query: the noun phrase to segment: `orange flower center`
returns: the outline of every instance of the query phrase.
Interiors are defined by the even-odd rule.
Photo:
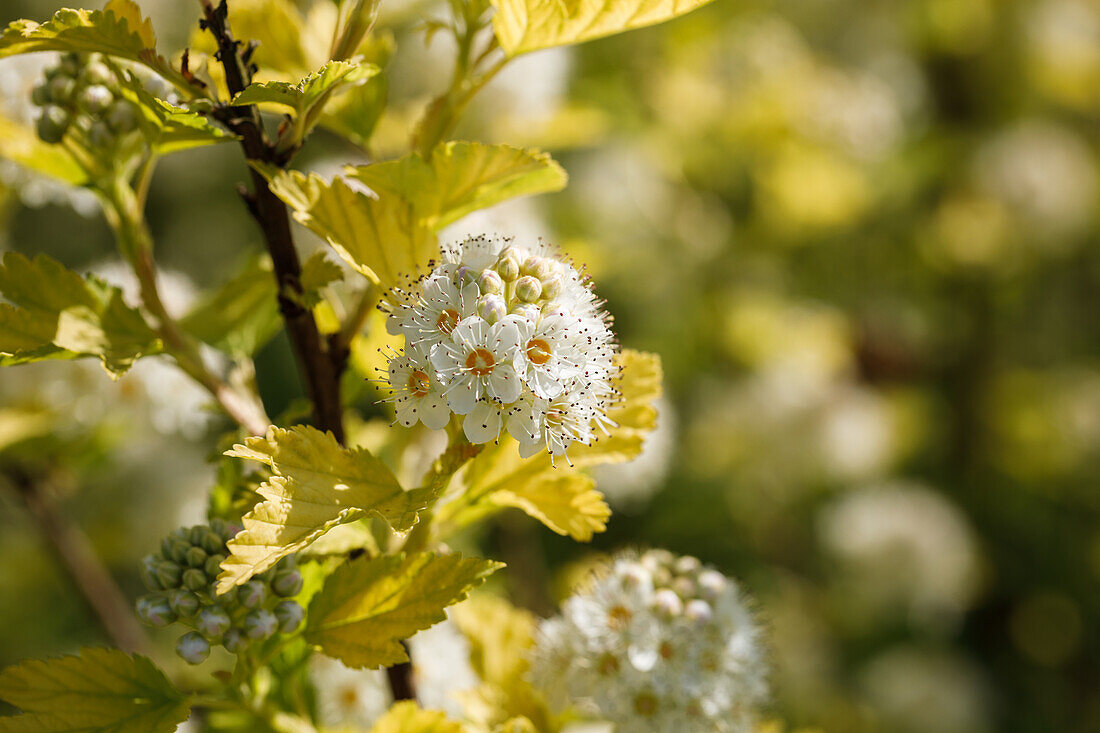
[[[449,334],[452,332],[459,322],[459,313],[452,309],[446,309],[441,312],[437,322],[437,326],[442,333]]]
[[[477,348],[469,353],[466,360],[466,367],[474,374],[478,376],[485,376],[491,373],[495,365],[495,359],[492,353],[486,349],[482,348]]]
[[[552,355],[551,349],[549,345],[545,340],[539,339],[533,339],[527,343],[526,352],[527,356],[532,363],[540,366],[546,364],[550,359]]]
[[[410,376],[408,383],[408,388],[411,394],[418,397],[422,397],[428,394],[430,390],[430,383],[428,375],[423,370],[414,370]]]

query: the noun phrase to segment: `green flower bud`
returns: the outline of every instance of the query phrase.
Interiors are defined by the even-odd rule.
[[[516,281],[515,289],[516,297],[525,302],[533,303],[541,298],[542,292],[542,286],[540,281],[536,278],[529,275],[525,275]]]
[[[167,589],[178,587],[181,579],[182,570],[178,564],[170,561],[162,561],[157,564],[157,568],[156,572],[162,588]]]
[[[190,543],[174,531],[171,535],[162,540],[161,547],[162,554],[165,558],[181,564],[185,562],[187,552],[190,548]]]
[[[81,91],[78,101],[80,108],[91,114],[96,115],[100,114],[106,111],[114,101],[114,96],[110,89],[105,86],[99,84],[86,87]]]
[[[207,529],[203,534],[200,544],[207,554],[211,555],[222,554],[225,552],[225,543],[222,539],[220,533],[216,532],[211,529]]]
[[[36,125],[36,130],[40,139],[47,143],[54,144],[61,142],[70,124],[71,119],[69,113],[57,105],[47,105],[38,119]]]
[[[490,324],[494,324],[507,314],[507,305],[501,296],[492,294],[487,294],[479,297],[477,304],[477,314]]]
[[[285,598],[295,596],[301,591],[303,584],[303,578],[300,572],[296,569],[281,569],[276,574],[271,583],[271,588],[276,595]]]
[[[263,605],[267,599],[268,595],[267,585],[261,581],[254,579],[241,585],[237,591],[237,599],[244,607],[252,609],[258,608]]]
[[[291,633],[297,630],[304,619],[305,612],[302,606],[294,601],[287,600],[279,603],[274,607],[273,612],[279,623],[279,630],[284,633]]]
[[[514,247],[510,247],[502,251],[494,268],[500,276],[504,282],[511,282],[517,279],[520,275],[520,267],[524,257],[520,250]]]
[[[209,529],[221,537],[225,531],[226,523],[222,518],[212,518],[209,523]]]
[[[49,81],[49,95],[52,102],[61,105],[67,105],[72,102],[77,86],[75,80],[68,76],[64,75],[58,75]]]
[[[222,643],[225,648],[232,653],[239,654],[247,648],[249,641],[239,628],[229,628],[222,637]]]
[[[44,106],[48,104],[52,101],[48,83],[44,81],[39,83],[33,88],[31,96],[32,103],[38,106]]]
[[[204,571],[196,568],[190,568],[182,572],[181,582],[183,586],[193,591],[201,591],[206,590],[209,586],[209,581]]]
[[[186,553],[184,560],[189,567],[195,568],[199,568],[204,566],[208,554],[201,547],[195,546],[191,546]]]
[[[161,595],[148,595],[139,598],[135,606],[137,615],[142,622],[155,627],[162,628],[176,620],[176,615],[171,608],[168,599]]]
[[[220,565],[225,560],[225,556],[221,554],[216,554],[208,556],[204,565],[204,570],[207,576],[211,581],[215,580],[221,571]]]
[[[80,71],[84,62],[81,56],[76,53],[68,53],[63,55],[57,68],[58,73],[61,73],[71,77],[76,77]]]
[[[97,60],[93,60],[88,63],[80,73],[79,78],[84,85],[100,85],[109,86],[113,84],[117,81],[115,76],[107,65],[102,62]]]
[[[108,149],[114,146],[116,139],[108,124],[100,119],[93,122],[89,132],[89,139],[93,147],[103,149]]]
[[[531,256],[524,263],[522,269],[522,274],[532,276],[541,281],[551,278],[558,274],[555,265],[551,259],[537,256]]]
[[[477,282],[480,292],[484,294],[502,294],[504,290],[504,280],[495,270],[489,269],[485,269],[479,276]]]
[[[157,573],[157,565],[159,561],[155,555],[151,554],[142,557],[139,573],[143,583],[150,590],[154,591],[162,589]]]
[[[237,535],[237,533],[241,531],[241,527],[231,523],[226,523],[219,533],[225,543],[227,542]]]
[[[195,625],[199,632],[212,641],[220,639],[229,629],[231,625],[231,618],[220,607],[208,607],[199,612],[195,620]]]
[[[552,277],[541,281],[542,289],[542,296],[548,300],[552,300],[558,297],[562,292],[564,287],[562,278],[556,275]]]
[[[180,637],[176,647],[177,654],[187,662],[191,664],[196,665],[204,661],[208,656],[210,652],[210,644],[203,636],[196,632],[189,632]]]
[[[208,529],[208,527],[201,525],[195,525],[188,529],[186,533],[186,538],[192,545],[201,546],[203,540]]]
[[[265,609],[257,609],[250,612],[246,617],[244,623],[244,631],[247,637],[253,640],[265,640],[271,637],[276,631],[280,623],[273,613]]]
[[[169,603],[173,611],[181,617],[189,617],[195,614],[198,610],[200,606],[199,598],[192,592],[187,590],[179,589],[172,592],[169,596]]]
[[[116,134],[124,135],[134,131],[138,125],[138,117],[133,104],[126,100],[121,99],[115,101],[108,110],[106,116],[106,122]]]

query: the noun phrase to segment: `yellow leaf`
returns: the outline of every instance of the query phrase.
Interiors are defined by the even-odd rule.
[[[460,723],[448,720],[443,712],[422,710],[412,700],[395,703],[390,709],[371,729],[371,733],[462,733],[463,729]]]
[[[424,222],[434,229],[439,229],[476,210],[485,208],[510,198],[560,190],[567,184],[567,174],[548,154],[532,149],[526,150],[505,145],[491,145],[475,142],[452,141],[435,148],[428,161],[415,152],[397,160],[350,168],[349,173],[380,194],[391,193],[411,202]]]
[[[341,447],[332,435],[307,426],[296,426],[289,429],[271,427],[265,437],[249,437],[244,445],[237,444],[227,455],[261,462],[270,466],[274,475],[257,489],[266,501],[257,505],[243,519],[244,530],[227,543],[231,554],[222,564],[218,592],[223,593],[270,567],[283,557],[303,548],[335,526],[369,515],[380,517],[398,532],[405,532],[415,524],[421,511],[436,497],[427,489],[403,490],[391,471],[368,451]]]
[[[329,182],[315,174],[305,175],[296,171],[287,172],[264,170],[271,183],[271,190],[290,207],[296,220],[327,241],[344,260],[382,288],[389,288],[422,270],[440,252],[435,236],[419,222],[410,203],[399,197],[388,194],[374,198],[350,186],[339,177]]]
[[[444,620],[446,607],[462,600],[490,574],[504,566],[500,563],[476,558],[463,559],[460,554],[442,555],[426,552],[407,556],[403,554],[373,558],[361,557],[342,566],[329,577],[323,589],[310,603],[305,638],[348,666],[376,668],[409,661],[401,640]]]
[[[708,0],[493,0],[496,12],[493,18],[494,31],[501,46],[510,56],[543,48],[578,43],[666,21],[707,4]]]
[[[495,491],[489,496],[489,501],[499,506],[518,508],[539,521],[556,533],[569,536],[578,541],[589,542],[594,533],[604,531],[611,512],[600,493],[594,489],[594,481],[586,475],[571,470],[551,471],[543,473],[528,481],[516,483]]]

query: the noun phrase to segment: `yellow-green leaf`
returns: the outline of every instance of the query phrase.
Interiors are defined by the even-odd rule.
[[[476,558],[463,558],[458,554],[441,555],[426,552],[410,555],[383,556],[374,558],[361,557],[342,566],[329,577],[323,589],[310,603],[305,638],[348,666],[376,668],[409,661],[401,641],[445,619],[445,608],[462,600],[490,574],[504,565],[500,563]]]
[[[250,356],[269,341],[282,328],[282,320],[278,310],[276,284],[268,256],[250,258],[241,271],[224,285],[202,300],[180,322],[183,329],[202,341],[230,354]]]
[[[179,72],[173,69],[167,61],[155,53],[156,37],[150,21],[142,16],[140,9],[133,0],[109,0],[102,10],[80,10],[65,8],[57,11],[49,21],[40,24],[29,20],[18,20],[11,23],[0,33],[0,57],[44,51],[99,53],[144,64],[184,90],[188,89],[188,85]]]
[[[120,87],[121,94],[134,104],[138,112],[138,124],[151,149],[159,155],[212,144],[236,141],[238,137],[213,123],[205,116],[157,98],[148,92],[134,74],[129,73]]]
[[[461,724],[447,719],[444,712],[420,709],[413,701],[403,701],[395,704],[376,723],[371,729],[370,733],[463,733],[463,728]]]
[[[94,278],[84,278],[42,253],[32,260],[18,253],[8,252],[0,263],[0,293],[9,303],[0,303],[0,365],[13,365],[48,359],[72,359],[89,356],[99,357],[107,370],[116,378],[126,372],[138,357],[159,352],[162,345],[142,316],[123,302],[120,290]]]
[[[310,309],[321,301],[320,291],[329,284],[343,279],[344,273],[340,266],[326,258],[324,251],[315,253],[302,264],[299,280],[302,287],[304,305]]]
[[[366,515],[378,516],[398,532],[408,531],[416,522],[420,511],[436,498],[433,491],[425,489],[404,490],[390,470],[366,450],[341,447],[331,433],[323,433],[309,426],[296,426],[289,429],[271,427],[265,437],[253,437],[234,447],[227,455],[261,462],[269,466],[274,474],[256,490],[267,500],[257,505],[242,520],[244,529],[228,542],[230,556],[222,563],[217,592],[223,593],[270,567],[283,557],[304,548],[331,528]]]
[[[290,207],[296,220],[327,241],[346,262],[381,287],[388,288],[410,276],[414,276],[439,254],[437,239],[417,218],[410,203],[400,197],[388,194],[373,198],[366,193],[353,188],[340,178],[328,181],[315,174],[305,175],[297,171],[275,172],[264,169],[263,173],[269,177],[272,191]]]
[[[294,128],[289,137],[291,146],[300,144],[318,121],[327,103],[334,95],[365,83],[380,72],[376,65],[344,61],[330,61],[317,71],[310,74],[296,84],[280,81],[258,82],[252,84],[233,98],[233,105],[272,104],[291,108],[294,118]]]
[[[556,533],[569,536],[575,540],[585,542],[590,541],[594,533],[604,531],[611,512],[603,497],[594,487],[595,482],[589,477],[574,470],[545,472],[530,480],[513,484],[497,490],[490,495],[489,500],[498,506],[518,508],[539,521]]]
[[[110,649],[86,648],[77,655],[41,660],[28,660],[0,672],[0,698],[21,709],[24,715],[0,719],[0,733],[60,733],[64,731],[109,731],[113,733],[156,733],[174,731],[188,716],[188,706],[183,695],[174,688],[165,676],[149,659]]]
[[[494,31],[501,46],[509,56],[544,48],[578,43],[666,21],[689,12],[710,2],[710,0],[562,0],[556,3],[545,0],[492,0],[496,10],[493,20]]]
[[[561,190],[567,184],[567,174],[549,155],[536,150],[475,142],[453,141],[435,148],[427,161],[416,151],[397,160],[350,168],[349,173],[381,195],[390,193],[412,202],[418,214],[427,226],[438,229],[472,212],[515,197]]]
[[[80,186],[88,181],[87,173],[62,146],[44,143],[31,129],[8,119],[0,115],[0,157],[14,162],[32,171],[74,186]]]
[[[470,664],[481,680],[498,685],[505,685],[522,678],[528,670],[527,650],[533,645],[536,619],[530,612],[513,606],[505,599],[486,593],[480,593],[454,609],[451,613],[451,619],[470,643]]]

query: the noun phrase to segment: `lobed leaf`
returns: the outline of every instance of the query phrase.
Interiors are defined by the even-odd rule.
[[[278,287],[271,273],[272,265],[268,256],[250,258],[242,270],[223,286],[206,297],[181,320],[180,324],[183,329],[203,342],[231,354],[250,356],[267,343],[283,327],[277,301]]]
[[[302,285],[304,304],[311,309],[321,301],[320,291],[330,284],[343,279],[344,273],[340,266],[326,258],[324,251],[315,253],[302,264],[299,280]]]
[[[305,638],[348,666],[376,668],[408,661],[408,656],[400,641],[445,619],[445,608],[466,598],[468,593],[503,565],[494,561],[425,552],[407,556],[403,554],[371,558],[361,557],[342,566],[330,576],[321,592],[313,599],[309,607]]]
[[[585,542],[590,541],[594,533],[605,531],[611,511],[596,488],[594,480],[580,472],[563,470],[542,473],[530,480],[513,484],[495,491],[489,497],[489,501],[497,506],[518,508],[539,521],[556,533],[569,536],[575,540]]]
[[[205,116],[157,98],[148,92],[134,73],[128,73],[120,87],[122,95],[135,105],[139,113],[138,124],[150,147],[155,153],[164,154],[212,144],[236,141],[238,136],[216,125]]]
[[[13,365],[49,359],[72,359],[96,355],[114,378],[120,377],[140,356],[158,353],[161,348],[160,341],[141,315],[123,302],[120,290],[94,278],[83,278],[47,255],[39,254],[32,260],[18,253],[8,252],[0,262],[0,293],[9,303],[0,303],[0,365]]]
[[[460,723],[449,720],[443,712],[431,710],[422,710],[413,701],[401,701],[393,705],[375,724],[371,729],[370,733],[463,733],[463,728]]]
[[[404,490],[390,470],[366,450],[342,447],[332,435],[308,426],[296,426],[289,429],[271,427],[265,437],[252,437],[228,451],[226,455],[258,461],[269,465],[274,475],[256,489],[265,499],[242,519],[244,529],[227,543],[231,555],[222,563],[217,592],[223,593],[270,567],[283,557],[304,548],[331,528],[366,515],[378,516],[398,532],[407,531],[417,522],[418,514],[436,498],[435,492],[424,489]]]
[[[60,733],[64,731],[110,731],[114,733],[156,733],[173,731],[188,717],[188,706],[183,695],[173,687],[161,670],[144,656],[131,656],[119,650],[86,647],[77,655],[41,660],[28,660],[0,672],[0,698],[21,709],[25,714],[0,719],[0,733]]]
[[[271,190],[291,208],[297,221],[327,241],[346,262],[384,289],[389,288],[423,268],[439,251],[435,237],[417,218],[410,203],[403,198],[387,194],[374,198],[350,186],[339,177],[329,182],[315,174],[306,175],[296,171],[285,172],[263,169],[263,173],[269,178]]]
[[[556,3],[544,0],[492,0],[496,11],[493,18],[494,31],[501,46],[509,56],[540,49],[583,42],[666,21],[689,12],[710,2],[710,0],[562,0]]]
[[[567,184],[567,174],[549,155],[536,150],[473,142],[453,141],[436,147],[427,161],[420,153],[414,152],[400,159],[363,166],[349,168],[348,172],[380,195],[393,194],[411,202],[420,218],[431,228],[439,229],[476,210],[483,209],[511,198],[561,190]]]

